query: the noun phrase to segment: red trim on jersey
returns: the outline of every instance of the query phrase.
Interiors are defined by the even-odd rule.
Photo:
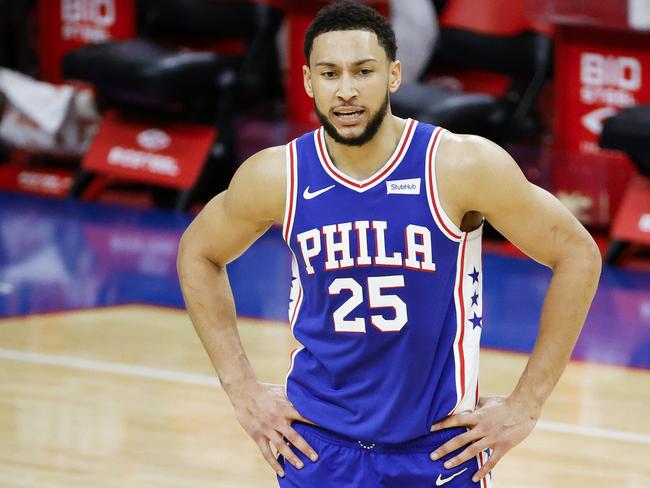
[[[481,479],[481,488],[488,488],[487,476],[488,478],[489,474],[489,472],[486,476]],[[484,451],[479,452],[480,460],[480,465],[481,469],[486,463],[486,460],[484,460]]]
[[[318,149],[322,160],[328,169],[335,177],[356,188],[363,189],[375,183],[387,175],[395,166],[401,157],[408,144],[409,139],[415,125],[415,120],[409,120],[405,135],[399,148],[389,163],[387,163],[382,171],[370,180],[362,183],[352,180],[332,164],[325,150],[323,142],[323,128],[320,129],[319,137],[317,137],[318,143]]]
[[[437,140],[444,130],[439,129],[434,136],[433,142],[431,143],[428,156],[429,166],[429,172],[428,176],[429,180],[429,186],[431,193],[431,200],[437,219],[440,224],[448,234],[456,239],[460,239],[461,235],[457,235],[448,228],[442,218],[436,202],[436,188],[434,178],[434,168],[433,151],[436,145]]]
[[[463,241],[461,249],[461,255],[460,278],[458,288],[458,293],[460,305],[461,319],[461,324],[460,337],[458,343],[458,350],[460,361],[460,366],[461,402],[465,394],[465,369],[463,345],[465,324],[465,306],[463,296],[464,262],[465,256],[465,251],[467,239],[465,238]]]
[[[287,372],[288,374],[292,369],[294,361],[294,354],[296,351],[300,346],[297,346],[293,348],[290,353],[290,359],[289,366]]]
[[[288,245],[289,243],[289,236],[291,229],[293,221],[294,203],[294,187],[295,183],[294,166],[294,158],[293,143],[289,143],[290,161],[290,187],[289,210],[287,216],[286,226],[284,238]]]

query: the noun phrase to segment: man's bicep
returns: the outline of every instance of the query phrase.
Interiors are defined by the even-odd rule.
[[[235,259],[240,255],[271,226],[272,222],[257,221],[247,218],[235,210],[227,203],[228,195],[226,190],[212,199],[202,210],[188,228],[183,237],[184,244],[191,247],[194,253],[199,254],[215,263],[223,266]]]
[[[182,248],[192,254],[199,255],[223,266],[239,256],[275,222],[280,222],[284,212],[285,186],[284,148],[269,148],[258,153],[243,163],[233,177],[227,190],[214,197],[201,211],[184,234],[181,242]]]
[[[517,247],[533,259],[548,266],[552,266],[565,252],[569,251],[571,246],[584,242],[588,237],[587,232],[569,211],[552,195],[546,191],[534,185],[529,183],[529,193],[526,203],[518,203],[515,199],[511,203],[510,212],[496,212],[492,215],[485,215],[489,222]]]
[[[486,172],[477,191],[480,196],[480,210],[491,224],[519,249],[534,260],[551,267],[575,245],[582,245],[591,239],[587,231],[561,202],[547,191],[527,181],[518,166],[504,150],[491,148],[490,152],[494,151],[491,161],[484,161],[484,166],[493,165]]]

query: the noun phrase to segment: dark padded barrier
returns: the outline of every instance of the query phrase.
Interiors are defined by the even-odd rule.
[[[436,62],[441,62],[474,67],[517,77],[531,77],[537,70],[539,65],[548,62],[548,55],[552,48],[552,41],[547,36],[533,32],[526,32],[512,36],[499,36],[480,33],[454,28],[447,28],[441,30],[441,35],[436,47]]]
[[[65,56],[63,63],[63,71],[66,78],[82,79],[94,84],[102,95],[112,98],[120,97],[144,104],[154,103],[185,102],[195,96],[197,92],[208,92],[217,90],[216,76],[227,70],[234,72],[240,61],[233,56],[223,56],[210,52],[192,52],[166,48],[149,40],[136,39],[127,41],[92,44],[72,52]]]
[[[496,97],[485,94],[469,94],[453,92],[433,85],[417,84],[408,84],[401,87],[397,93],[391,95],[393,112],[400,116],[413,116],[422,122],[433,123],[452,130],[457,127],[467,128],[466,132],[471,132],[471,128],[480,129],[484,121],[490,118],[491,114],[499,111],[499,103]]]
[[[262,99],[282,93],[274,37],[281,23],[282,13],[268,6],[248,1],[171,0],[139,0],[138,8],[139,39],[85,46],[65,55],[63,62],[63,77],[83,80],[95,84],[101,97],[112,103],[123,103],[147,106],[217,97],[219,86],[233,88],[228,97],[250,104]],[[240,55],[222,55],[212,52],[195,52],[166,47],[172,41],[197,43],[215,41],[222,39],[242,39],[246,50]],[[235,108],[234,101],[229,110]]]
[[[152,38],[179,38],[192,39],[197,42],[237,38],[244,40],[246,45],[238,78],[238,84],[245,94],[244,98],[253,101],[261,98],[282,94],[282,90],[275,41],[275,35],[279,29],[283,18],[283,13],[269,6],[254,1],[212,0],[138,0],[139,31],[142,36]]]
[[[168,37],[191,38],[198,40],[207,40],[238,37],[252,38],[263,28],[270,23],[267,6],[250,1],[180,0],[138,0],[138,28],[140,35],[148,37]]]
[[[416,83],[402,86],[397,92],[391,95],[391,107],[398,116],[411,117],[441,125],[454,132],[479,134],[503,144],[535,133],[539,128],[539,119],[535,111],[535,103],[544,83],[551,76],[553,53],[553,44],[551,39],[539,33],[527,32],[514,36],[496,36],[457,29],[447,28],[442,30],[432,62],[479,68],[510,75],[511,85],[506,96],[499,98],[484,94],[457,92],[426,83]]]
[[[627,153],[635,163],[641,174],[650,177],[650,105],[639,105],[621,110],[615,115],[605,120],[599,144],[604,148],[621,150]]]

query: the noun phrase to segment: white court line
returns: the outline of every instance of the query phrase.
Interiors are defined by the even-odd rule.
[[[40,364],[44,364],[67,367],[88,371],[92,371],[153,379],[208,386],[221,386],[216,376],[199,375],[168,370],[158,369],[134,365],[130,365],[76,358],[56,355],[52,355],[4,349],[0,349],[0,359],[5,359]]]
[[[38,364],[44,364],[67,367],[83,370],[114,374],[120,374],[129,376],[207,386],[221,386],[216,376],[200,375],[133,365],[122,364],[61,356],[5,349],[0,348],[0,359],[12,360]],[[589,437],[646,444],[650,444],[650,435],[617,430],[540,420],[537,424],[538,429],[555,432],[571,434]]]
[[[536,428],[549,431],[579,435],[588,437],[601,438],[620,441],[636,442],[637,443],[650,444],[650,435],[610,429],[606,429],[595,427],[539,420],[537,424]]]

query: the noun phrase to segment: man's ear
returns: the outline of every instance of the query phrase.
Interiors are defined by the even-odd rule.
[[[311,73],[310,69],[307,65],[303,65],[302,69],[303,73],[303,77],[304,87],[306,92],[310,98],[314,98],[311,80]]]
[[[398,89],[401,84],[402,78],[402,73],[401,62],[398,60],[391,62],[389,69],[389,90],[392,94]]]

